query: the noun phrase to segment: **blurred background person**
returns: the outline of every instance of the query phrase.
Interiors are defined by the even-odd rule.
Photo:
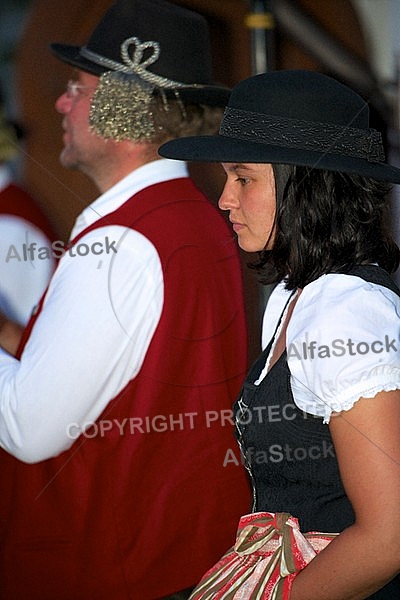
[[[12,167],[19,154],[19,147],[22,142],[23,130],[21,126],[7,117],[3,96],[0,89],[0,339],[5,346],[5,338],[10,336],[14,327],[16,331],[25,326],[35,306],[39,301],[55,268],[55,260],[51,246],[56,237],[49,223],[38,204],[17,179]],[[13,321],[14,325],[10,329],[10,325],[5,319]],[[38,252],[42,247],[41,259]],[[15,348],[15,343],[9,349]]]

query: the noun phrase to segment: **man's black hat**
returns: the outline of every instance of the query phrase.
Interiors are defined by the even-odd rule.
[[[55,55],[65,62],[82,70],[99,76],[109,71],[113,71],[134,76],[151,85],[155,90],[160,89],[168,96],[178,94],[181,99],[187,102],[220,106],[226,106],[230,91],[228,88],[215,85],[212,81],[212,65],[208,26],[206,21],[201,15],[163,0],[119,0],[106,12],[85,46],[74,46],[66,44],[54,43],[50,46]]]
[[[159,153],[166,158],[197,161],[292,164],[356,174],[400,184],[400,170],[385,163],[384,152],[380,133],[369,127],[369,105],[354,91],[330,77],[316,72],[297,70],[284,70],[256,75],[241,82],[233,89],[217,136],[205,136],[189,137],[171,141],[161,146]]]

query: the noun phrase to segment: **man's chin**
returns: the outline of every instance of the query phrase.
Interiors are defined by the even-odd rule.
[[[59,161],[61,165],[62,166],[67,169],[76,169],[78,168],[77,161],[70,156],[68,154],[64,149],[60,154]]]

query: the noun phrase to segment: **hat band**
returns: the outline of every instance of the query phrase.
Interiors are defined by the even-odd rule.
[[[385,162],[385,157],[382,142],[381,134],[373,129],[366,130],[316,122],[312,122],[265,115],[249,111],[227,107],[224,114],[219,134],[227,137],[288,148],[341,155],[356,158],[366,159],[370,162]]]
[[[156,62],[160,54],[160,47],[158,43],[153,41],[142,42],[136,37],[132,37],[125,40],[121,45],[121,56],[123,63],[107,58],[92,51],[85,46],[80,48],[80,55],[84,58],[108,70],[116,71],[132,75],[136,75],[146,82],[155,87],[167,88],[176,88],[185,87],[185,84],[171,80],[148,71],[146,67]],[[144,60],[144,52],[150,50],[150,55]],[[133,51],[132,56],[129,55],[130,47],[133,47]]]

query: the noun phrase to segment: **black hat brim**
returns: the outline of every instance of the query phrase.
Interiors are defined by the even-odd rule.
[[[106,71],[105,69],[99,65],[94,63],[83,57],[80,53],[81,46],[76,46],[57,43],[50,44],[50,49],[57,58],[70,65],[86,72],[99,76]]]
[[[172,98],[176,96],[176,89],[178,92],[179,98],[188,104],[202,104],[210,106],[225,107],[228,103],[231,91],[228,87],[213,85],[194,85],[181,87],[174,89],[164,89],[166,96]],[[80,52],[81,47],[66,44],[52,43],[49,47],[55,56],[64,62],[78,69],[95,75],[100,76],[109,70],[83,57]]]
[[[313,168],[356,174],[388,182],[400,184],[400,169],[384,163],[373,162],[363,159],[333,154],[279,147],[277,146],[236,139],[220,135],[215,136],[197,136],[175,139],[165,143],[159,149],[160,156],[171,159],[200,162],[241,163],[256,163],[291,164]]]

